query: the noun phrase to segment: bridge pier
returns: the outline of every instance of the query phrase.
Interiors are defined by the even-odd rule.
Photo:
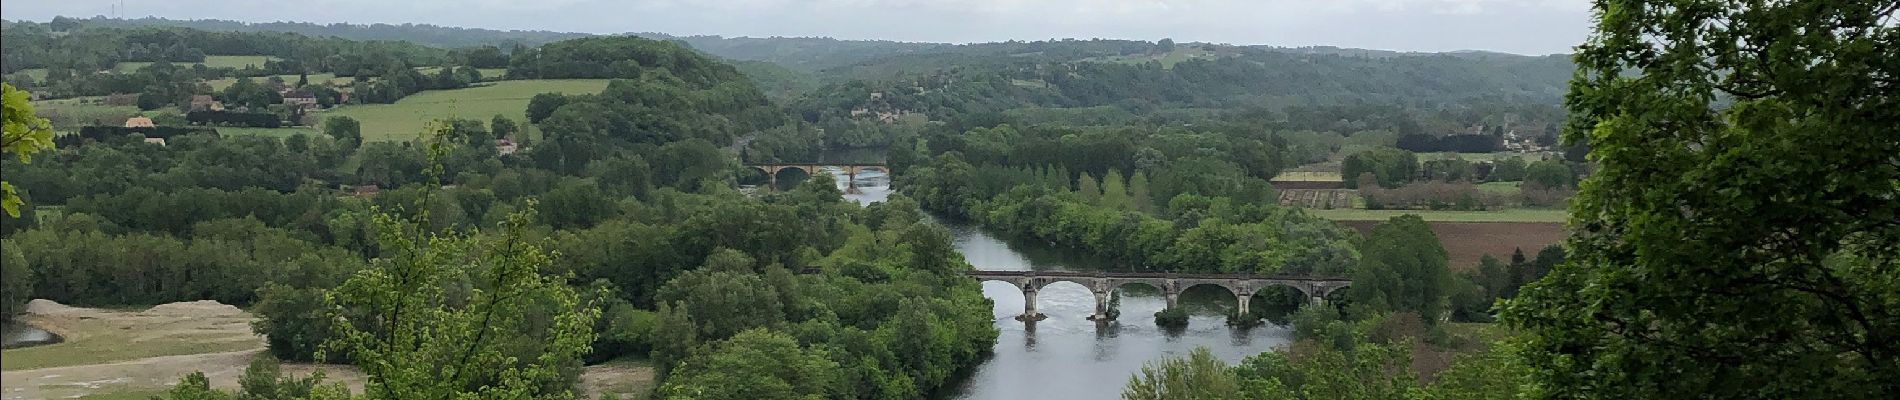
[[[1245,317],[1251,317],[1249,305],[1253,293],[1250,291],[1246,291],[1236,290],[1234,293],[1236,297],[1238,315]]]
[[[1107,321],[1115,319],[1109,315],[1110,310],[1109,303],[1111,295],[1111,291],[1095,290],[1094,294],[1096,302],[1094,314],[1087,318],[1094,321]]]
[[[1025,301],[1025,311],[1014,319],[1027,322],[1039,321],[1047,318],[1046,316],[1038,312],[1036,307],[1037,303],[1037,293],[1039,289],[1032,283],[1030,284],[1025,284],[1021,286]]]
[[[858,171],[858,167],[845,167],[847,174],[847,193],[855,193],[859,192],[856,186],[856,176]]]
[[[1166,309],[1174,309],[1178,307],[1179,292],[1170,288],[1164,292],[1164,294],[1166,305]]]

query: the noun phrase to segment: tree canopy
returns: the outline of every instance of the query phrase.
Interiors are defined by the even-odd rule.
[[[1588,158],[1600,166],[1573,201],[1569,258],[1544,279],[1527,287],[1504,317],[1531,335],[1523,353],[1541,398],[1890,398],[1900,391],[1900,285],[1900,155],[1900,29],[1893,22],[1900,3],[1889,1],[1771,2],[1739,3],[1704,0],[1595,2],[1596,31],[1575,56],[1580,69],[1565,102],[1571,113],[1564,140],[1589,145]]]

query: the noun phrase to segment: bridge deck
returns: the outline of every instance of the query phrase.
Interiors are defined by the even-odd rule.
[[[1349,278],[1341,277],[1278,275],[1185,273],[1153,272],[1111,272],[1089,271],[995,271],[973,270],[965,273],[974,277],[1038,277],[1061,278],[1151,278],[1174,279],[1220,279],[1303,281],[1349,281]]]

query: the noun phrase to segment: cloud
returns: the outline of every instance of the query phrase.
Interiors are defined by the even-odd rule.
[[[529,29],[599,33],[650,32],[759,36],[826,36],[839,38],[947,42],[1089,38],[1159,39],[1290,46],[1317,45],[1420,51],[1475,49],[1538,54],[1561,52],[1582,41],[1588,26],[1587,1],[1571,0],[643,0],[304,0],[295,8],[272,1],[224,0],[125,0],[120,15],[245,20],[374,23],[423,23],[503,29]],[[54,15],[87,16],[109,13],[120,2],[111,0],[9,1],[0,18],[46,20]]]

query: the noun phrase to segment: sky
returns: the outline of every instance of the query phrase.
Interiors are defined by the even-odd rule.
[[[1406,51],[1482,50],[1534,55],[1565,53],[1584,40],[1591,24],[1587,0],[734,0],[44,0],[8,0],[0,5],[0,19],[46,21],[57,15],[81,17],[103,15],[133,18],[151,16],[178,19],[221,19],[254,22],[287,21],[326,23],[423,23],[447,26],[599,33],[658,32],[679,35],[768,36],[817,36],[838,38],[960,43],[1024,40],[1105,38],[1284,46],[1331,46]]]

